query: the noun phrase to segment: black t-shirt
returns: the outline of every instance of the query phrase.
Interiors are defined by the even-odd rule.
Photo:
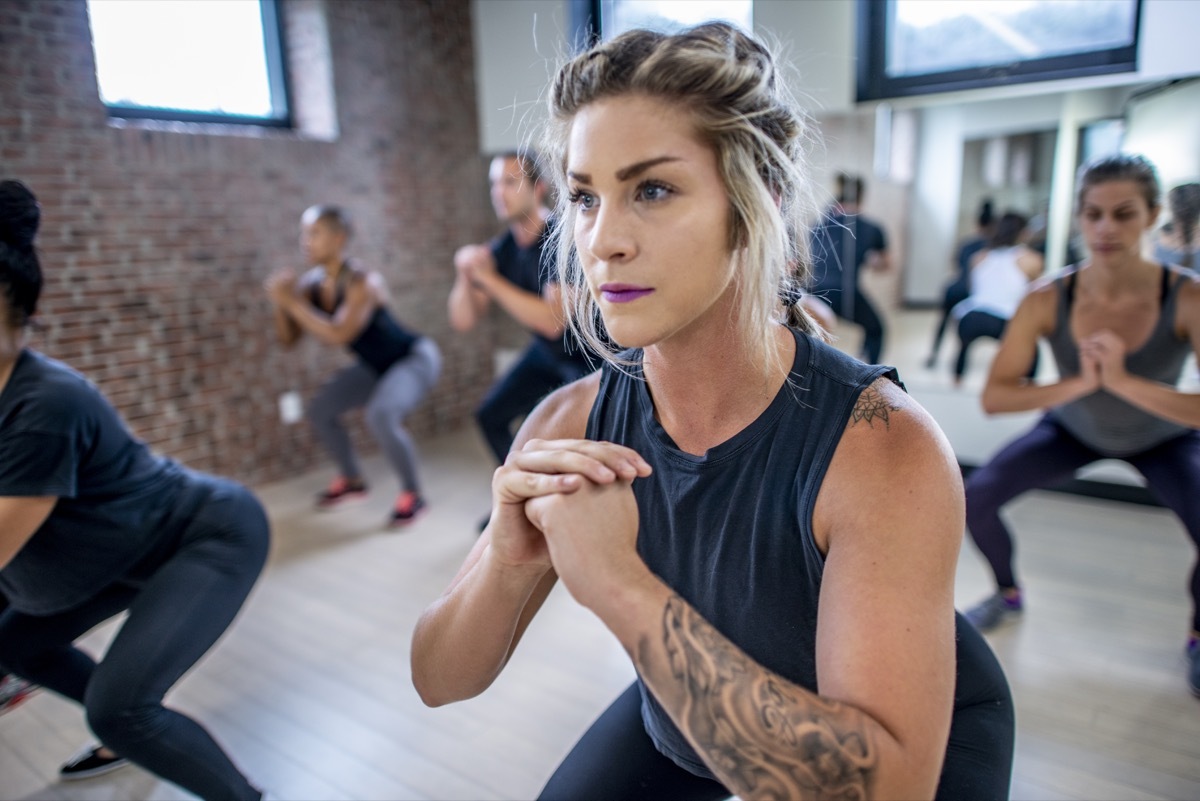
[[[88,380],[64,364],[28,349],[20,353],[9,381],[0,394],[0,497],[58,497],[51,514],[0,574],[0,589],[19,612],[42,615],[63,611],[89,599],[106,586],[126,576],[137,563],[175,534],[170,521],[190,516],[204,498],[185,469],[174,462],[151,454],[146,445],[132,436],[112,406]]]
[[[540,296],[547,285],[559,282],[554,253],[551,249],[550,234],[554,224],[552,220],[547,222],[542,233],[533,244],[525,248],[519,246],[510,230],[493,240],[490,247],[499,273],[514,284],[524,290]],[[556,359],[583,364],[589,372],[593,367],[568,330],[558,337],[550,338],[534,333],[535,339]]]
[[[870,251],[884,251],[887,247],[886,236],[880,227],[861,215],[848,215],[832,212],[811,234],[811,255],[813,263],[813,277],[811,285],[813,290],[834,290],[857,284],[859,269]]]

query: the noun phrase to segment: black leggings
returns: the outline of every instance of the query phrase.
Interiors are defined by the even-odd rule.
[[[1077,469],[1107,457],[1079,441],[1050,416],[1045,416],[1027,433],[1005,446],[986,464],[970,474],[965,484],[967,525],[972,539],[991,567],[998,587],[1011,589],[1020,585],[1015,573],[1013,537],[999,514],[1003,505],[1030,490],[1049,487],[1072,477]],[[1196,546],[1200,549],[1200,496],[1195,489],[1200,472],[1200,432],[1191,431],[1137,454],[1119,457],[1143,474],[1147,485],[1163,504],[1177,515]],[[1194,564],[1190,580],[1193,630],[1200,631],[1200,565]]]
[[[540,794],[539,801],[613,801],[651,799],[666,801],[716,801],[733,795],[719,782],[692,774],[659,752],[644,729],[640,712],[642,696],[635,682],[621,694],[591,726],[556,770]]]
[[[1006,328],[1007,320],[1003,318],[985,311],[974,310],[965,314],[958,322],[958,333],[960,340],[960,348],[954,367],[954,375],[956,379],[961,379],[965,372],[969,347],[979,338],[987,337],[1000,340]],[[1032,362],[1026,376],[1032,378],[1036,373],[1038,365],[1038,354],[1035,350]]]
[[[854,292],[847,297],[841,288],[823,289],[817,294],[826,300],[839,318],[849,321],[862,327],[864,335],[862,346],[862,360],[869,364],[879,363],[884,345],[885,333],[883,322],[877,311],[860,288],[855,287]]]
[[[247,490],[229,481],[204,478],[212,484],[208,499],[183,530],[176,548],[142,580],[116,582],[79,607],[49,616],[35,616],[8,609],[0,615],[0,663],[11,672],[84,705],[88,724],[101,743],[123,757],[205,799],[231,801],[261,797],[211,737],[196,721],[162,706],[163,696],[209,649],[231,624],[262,569],[268,550],[268,522],[260,504]],[[75,640],[97,625],[128,608],[129,615],[99,663],[73,645]]]
[[[641,696],[636,682],[623,692],[591,726],[552,775],[539,797],[539,801],[636,801],[641,799],[703,801],[729,798],[733,794],[719,782],[692,774],[657,751],[644,728],[640,712]],[[956,613],[956,682],[953,719],[936,799],[984,801],[1009,798],[1015,731],[1014,710],[1010,690],[1000,665],[981,635]]]
[[[585,363],[555,356],[541,341],[534,341],[509,371],[491,387],[476,412],[477,422],[498,463],[503,464],[514,441],[513,422],[528,414],[547,395],[558,388],[582,377],[591,371]]]

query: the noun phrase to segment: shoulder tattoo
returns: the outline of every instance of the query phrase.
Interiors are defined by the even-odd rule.
[[[862,422],[873,428],[876,421],[880,421],[885,429],[890,427],[890,418],[892,413],[900,411],[902,406],[888,398],[874,386],[870,386],[863,391],[856,401],[850,415],[850,426],[855,426]]]

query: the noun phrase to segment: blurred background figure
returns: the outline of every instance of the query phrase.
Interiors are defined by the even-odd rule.
[[[969,274],[975,255],[985,248],[992,233],[993,223],[993,205],[991,199],[985,199],[981,204],[976,220],[976,228],[959,246],[954,262],[956,270],[954,276],[944,289],[941,307],[941,315],[935,330],[933,341],[926,364],[929,369],[935,366],[942,339],[951,317],[951,310],[970,295]]]
[[[859,286],[860,271],[864,268],[885,271],[891,267],[886,234],[879,225],[861,214],[865,185],[860,177],[839,172],[836,187],[836,202],[812,233],[813,282],[811,292],[827,302],[836,316],[862,327],[864,336],[861,357],[867,364],[879,363],[884,345],[885,329],[882,318]]]
[[[441,370],[441,354],[434,340],[401,326],[388,308],[388,291],[380,272],[364,269],[344,255],[352,230],[348,215],[339,207],[318,205],[305,210],[301,220],[301,238],[305,256],[313,267],[299,278],[289,269],[275,271],[264,284],[273,306],[276,333],[281,343],[290,347],[306,332],[326,345],[347,347],[357,357],[355,362],[339,370],[320,387],[310,404],[309,416],[319,440],[338,464],[339,473],[317,499],[317,508],[326,509],[366,496],[367,491],[349,435],[339,419],[351,409],[364,408],[367,424],[398,478],[399,490],[386,525],[391,529],[410,524],[428,508],[421,487],[417,447],[403,422],[434,388]]]
[[[966,369],[969,348],[975,340],[984,337],[1000,340],[1008,321],[1015,313],[1031,282],[1042,273],[1044,262],[1041,255],[1024,244],[1028,220],[1020,214],[1009,212],[1002,216],[985,248],[975,252],[968,275],[969,295],[953,307],[950,315],[956,319],[960,344],[953,371],[955,385],[960,385]],[[1028,374],[1030,378],[1036,373],[1038,358],[1035,349]]]
[[[1172,218],[1159,231],[1154,243],[1153,259],[1165,264],[1176,264],[1189,269],[1200,267],[1200,238],[1197,234],[1197,225],[1200,218],[1200,183],[1187,183],[1176,186],[1168,193],[1167,204]]]

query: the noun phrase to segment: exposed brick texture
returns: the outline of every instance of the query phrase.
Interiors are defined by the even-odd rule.
[[[86,6],[83,0],[4,0],[0,5],[0,177],[25,180],[43,202],[43,227],[38,246],[48,281],[33,346],[80,369],[100,386],[138,434],[155,449],[194,467],[254,483],[288,475],[324,462],[306,425],[283,426],[276,407],[279,394],[294,388],[308,398],[321,380],[350,356],[308,340],[289,353],[275,343],[261,281],[276,266],[300,266],[297,218],[315,201],[343,204],[357,221],[353,254],[384,273],[392,289],[394,310],[404,323],[437,339],[446,365],[438,389],[409,422],[418,435],[471,424],[471,412],[492,378],[492,344],[513,335],[510,326],[497,316],[468,336],[450,331],[445,312],[455,246],[489,237],[497,227],[487,202],[486,161],[478,152],[469,0],[283,0],[295,26],[323,12],[337,116],[332,140],[289,131],[227,126],[111,122],[98,97]],[[305,71],[314,51],[311,28],[291,58],[292,71]],[[360,422],[355,439],[369,448]]]

